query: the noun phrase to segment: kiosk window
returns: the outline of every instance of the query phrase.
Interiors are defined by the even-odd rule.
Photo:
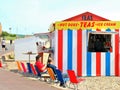
[[[111,38],[112,35],[110,34],[95,34],[89,33],[88,42],[88,51],[91,52],[112,52]]]

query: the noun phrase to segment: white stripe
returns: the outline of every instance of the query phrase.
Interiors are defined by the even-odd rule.
[[[87,46],[86,48],[87,44],[86,39],[87,32],[86,34],[87,31],[86,30],[82,30],[82,43],[81,41],[82,45],[82,76],[86,76],[87,74],[87,66],[86,68],[87,61],[86,63],[87,59],[86,55],[87,53]]]
[[[115,34],[112,34],[111,42],[112,48],[113,51],[110,53],[110,68],[111,72],[110,70],[110,75],[115,75]],[[116,30],[111,30],[114,31]]]
[[[101,76],[106,76],[106,70],[105,72],[106,68],[105,65],[106,67],[106,53],[105,52],[101,52]],[[105,31],[105,29],[101,29],[101,31]]]
[[[105,69],[105,67],[106,63],[105,65],[106,59],[105,61],[106,56],[105,58],[106,54],[102,52],[101,55],[101,76],[105,76],[106,74]]]
[[[54,61],[56,66],[58,67],[58,30],[55,30],[54,35],[54,41],[55,39],[54,46]]]
[[[63,33],[63,73],[66,73],[67,69],[67,63],[68,65],[67,61],[68,59],[67,60],[68,55],[67,57],[68,54],[67,53],[68,49],[67,51],[68,48],[67,43],[68,39],[67,30],[64,30]]]
[[[91,65],[92,65],[91,67],[92,71],[91,69],[92,73],[91,71],[91,76],[96,76],[96,54],[97,53],[93,52],[91,54],[92,58],[91,56],[92,60],[91,58]]]
[[[96,76],[96,52],[92,52],[91,55],[91,76]],[[93,29],[92,31],[97,31]]]
[[[73,30],[73,40],[72,45],[73,43],[72,52],[73,53],[72,56],[73,54],[72,59],[72,66],[73,64],[72,68],[76,73],[77,71],[77,31],[75,30]]]

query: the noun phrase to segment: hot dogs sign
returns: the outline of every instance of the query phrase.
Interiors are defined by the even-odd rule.
[[[63,22],[56,22],[55,25],[55,29],[60,30],[75,29],[76,30],[83,29],[81,30],[88,29],[92,29],[90,28],[95,29],[99,28],[97,29],[104,29],[102,28],[107,29],[108,28],[112,29],[117,28],[115,29],[120,28],[120,21],[79,21],[81,22],[73,21],[65,21]]]

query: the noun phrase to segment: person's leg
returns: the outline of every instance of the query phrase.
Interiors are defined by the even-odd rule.
[[[2,51],[5,51],[5,47],[2,47]]]
[[[67,80],[68,80],[68,75],[65,73],[63,73],[62,75],[64,79],[64,80],[60,82],[60,86],[61,86],[65,88],[67,86],[65,85]]]

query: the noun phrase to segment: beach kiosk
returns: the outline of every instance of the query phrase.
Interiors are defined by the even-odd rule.
[[[118,21],[111,21],[107,19],[101,17],[97,15],[93,14],[89,12],[86,12],[81,14],[65,20],[56,22],[53,24],[54,30],[51,31],[54,37],[52,38],[53,44],[52,46],[54,50],[54,57],[55,63],[58,68],[59,69],[63,71],[63,73],[66,73],[68,69],[70,70],[74,70],[78,76],[120,76],[120,67],[119,52],[120,52],[119,48],[120,22]]]

